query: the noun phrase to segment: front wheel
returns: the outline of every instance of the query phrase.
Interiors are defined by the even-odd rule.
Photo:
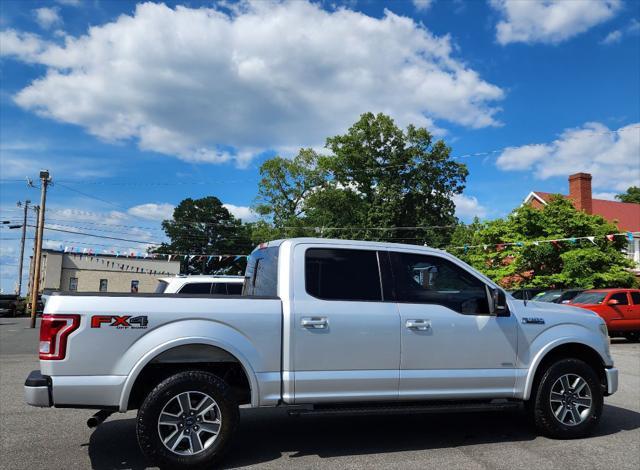
[[[552,438],[567,439],[583,437],[591,433],[600,420],[603,407],[603,392],[596,372],[586,363],[577,359],[563,359],[554,363],[544,372],[537,388],[534,392],[532,407],[533,416],[536,427],[544,434]]]
[[[218,377],[210,373],[201,371],[185,371],[169,377],[154,388],[141,405],[137,416],[137,434],[140,447],[146,457],[161,468],[208,468],[219,459],[227,446],[239,420],[238,408],[228,385]]]

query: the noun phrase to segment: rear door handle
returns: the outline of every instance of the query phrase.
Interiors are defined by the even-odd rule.
[[[405,324],[406,328],[413,330],[426,331],[431,329],[431,324],[430,320],[422,319],[408,319]]]
[[[301,320],[301,326],[305,328],[312,329],[323,329],[328,327],[328,321],[326,317],[303,317]]]

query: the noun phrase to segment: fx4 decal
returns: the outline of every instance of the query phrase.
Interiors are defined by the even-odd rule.
[[[136,317],[128,316],[104,315],[97,315],[91,317],[91,328],[101,328],[103,325],[117,328],[118,329],[145,329],[148,325],[148,320],[147,316],[134,316]]]

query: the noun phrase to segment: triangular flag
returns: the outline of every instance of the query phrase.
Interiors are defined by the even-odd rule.
[[[533,245],[538,246],[539,246],[540,242],[539,241],[535,241],[534,240]]]
[[[616,235],[612,234],[608,234],[607,236],[606,234],[606,238],[610,241],[613,241],[614,240],[614,236]]]
[[[488,249],[488,245],[484,244],[486,245],[483,245],[483,249],[486,251]]]
[[[596,245],[595,241],[595,237],[593,236],[588,236],[590,237],[586,237],[592,244]]]
[[[630,242],[633,242],[634,238],[634,236],[632,232],[629,231],[625,234],[627,234],[627,237]]]

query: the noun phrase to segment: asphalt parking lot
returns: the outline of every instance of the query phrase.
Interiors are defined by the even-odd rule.
[[[557,441],[537,436],[520,412],[510,412],[382,417],[323,417],[293,418],[278,410],[245,410],[234,443],[223,463],[225,468],[349,468],[552,469],[636,469],[640,468],[640,345],[614,339],[611,350],[621,372],[619,393],[606,399],[603,420],[593,437],[571,441]],[[136,443],[134,413],[114,415],[96,430],[87,429],[85,422],[92,412],[88,410],[38,409],[24,405],[22,385],[29,372],[37,367],[37,330],[29,330],[27,319],[2,318],[0,322],[0,469],[147,469]]]

